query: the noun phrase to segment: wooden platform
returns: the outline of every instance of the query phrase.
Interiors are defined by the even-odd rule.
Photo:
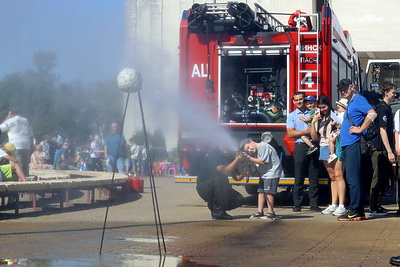
[[[112,186],[121,186],[127,184],[127,176],[122,174],[116,173],[114,176],[114,182],[112,179],[113,174],[108,172],[75,171],[38,170],[36,171],[30,171],[30,175],[34,175],[38,177],[38,181],[16,182],[0,182],[0,197],[3,197],[2,205],[4,205],[4,197],[14,197],[16,200],[15,209],[15,213],[19,214],[19,193],[30,193],[33,204],[32,205],[34,209],[39,209],[36,205],[36,194],[41,193],[58,193],[60,196],[60,207],[63,208],[64,204],[70,205],[69,204],[68,190],[74,189],[79,190],[91,190],[91,201],[94,202],[94,189],[99,188],[108,188]]]

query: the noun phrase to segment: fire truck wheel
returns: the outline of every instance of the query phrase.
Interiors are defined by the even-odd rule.
[[[245,189],[247,193],[253,195],[253,194],[257,194],[258,185],[245,185]]]

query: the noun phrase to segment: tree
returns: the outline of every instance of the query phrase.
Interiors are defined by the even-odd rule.
[[[161,161],[166,159],[167,158],[167,154],[165,137],[161,129],[157,128],[153,133],[148,132],[148,138],[150,149],[150,153],[154,161]],[[145,140],[144,131],[142,130],[138,130],[132,136],[137,144],[139,145],[143,145],[145,144]]]
[[[34,59],[33,62],[36,68],[36,72],[44,74],[49,74],[57,64],[56,63],[56,56],[54,52],[48,52],[38,51],[33,54]]]
[[[154,158],[157,159],[163,160],[163,159],[167,158],[167,153],[165,136],[160,128],[156,128],[152,136],[152,143],[151,141],[153,152]]]
[[[0,120],[6,117],[10,106],[16,105],[20,107],[21,115],[25,116],[31,122],[34,134],[39,142],[45,134],[50,134],[57,130],[61,132],[63,136],[73,140],[77,146],[81,146],[87,142],[87,138],[89,134],[107,132],[112,121],[121,121],[123,108],[122,98],[123,94],[114,80],[104,81],[99,81],[87,84],[82,84],[81,82],[65,83],[58,83],[57,77],[51,73],[56,63],[56,55],[52,52],[34,52],[34,60],[35,70],[28,70],[24,72],[11,74],[4,77],[0,82],[0,89],[5,99],[0,104]]]
[[[139,130],[135,132],[132,137],[133,137],[136,143],[136,144],[140,145],[144,145],[145,143],[145,137],[144,132],[143,130]],[[148,138],[150,139],[150,135],[147,136],[149,136]]]

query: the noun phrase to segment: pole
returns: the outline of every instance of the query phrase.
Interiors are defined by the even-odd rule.
[[[158,243],[160,256],[161,256],[161,251],[160,234],[161,236],[161,241],[162,239],[164,253],[166,253],[166,248],[164,236],[161,221],[160,214],[158,206],[158,202],[157,197],[156,188],[153,171],[152,160],[150,153],[148,138],[147,131],[145,123],[143,108],[141,97],[141,93],[139,89],[138,93],[139,99],[139,104],[140,108],[143,127],[143,129],[145,140],[145,145],[148,157],[149,173],[151,191],[153,207],[154,216],[157,234]]]

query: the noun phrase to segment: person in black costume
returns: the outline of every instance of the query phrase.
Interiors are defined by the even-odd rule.
[[[201,164],[198,176],[196,189],[201,198],[206,201],[211,212],[211,217],[216,220],[231,220],[234,218],[225,212],[227,211],[239,207],[243,204],[244,198],[240,193],[233,189],[229,183],[228,176],[231,175],[235,179],[243,179],[244,176],[234,174],[240,162],[245,159],[243,156],[228,152],[225,148],[221,147],[214,149],[207,153]]]

